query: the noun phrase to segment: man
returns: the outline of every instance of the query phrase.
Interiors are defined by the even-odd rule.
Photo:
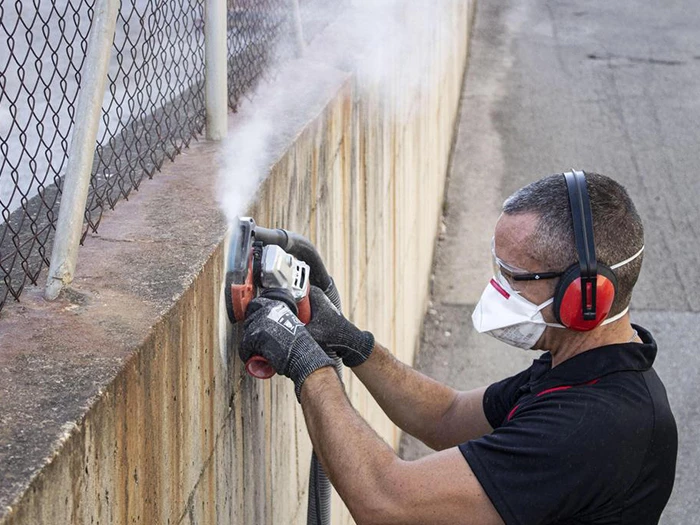
[[[361,331],[344,318],[317,288],[311,291],[312,320],[305,328],[281,329],[275,320],[288,307],[263,297],[251,303],[240,357],[261,354],[295,383],[313,445],[332,482],[358,524],[656,524],[673,486],[677,444],[676,428],[663,385],[652,368],[657,346],[648,331],[631,324],[627,310],[642,263],[643,231],[640,219],[624,188],[604,175],[576,173],[546,177],[518,191],[504,203],[503,212],[496,226],[493,245],[495,272],[472,316],[476,329],[522,348],[547,350],[528,370],[487,387],[461,393],[430,379],[397,360],[368,333]],[[396,425],[438,451],[418,461],[401,461],[353,409],[325,351],[334,351],[355,373]],[[597,310],[594,325],[579,326],[564,313],[569,280],[583,285],[573,288],[573,308]],[[583,258],[599,268],[598,299],[590,299],[591,286],[585,284]],[[592,220],[596,253],[587,253],[584,246],[586,215]],[[577,187],[590,195],[589,212],[582,211],[574,194]],[[614,283],[614,295],[605,287]]]

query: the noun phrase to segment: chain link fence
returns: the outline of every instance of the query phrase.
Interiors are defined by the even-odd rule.
[[[74,118],[81,68],[85,59],[91,12],[82,3],[30,2],[0,0],[0,211],[2,215],[0,230],[0,309],[9,294],[17,299],[27,281],[35,283],[43,264],[47,262],[47,245],[56,216],[61,175],[65,167],[70,133]]]
[[[248,93],[258,80],[272,73],[270,65],[280,59],[285,50],[278,35],[288,35],[291,30],[291,14],[288,1],[270,0],[250,0],[242,2],[241,0],[227,0],[227,37],[228,59],[228,103],[230,108],[235,111],[243,96]]]
[[[76,119],[75,108],[96,0],[0,0],[0,214],[0,311],[8,298],[18,299],[27,283],[35,284],[43,267],[49,263],[50,249],[57,216],[72,127]],[[96,232],[104,211],[137,189],[145,177],[150,177],[202,133],[205,123],[204,76],[204,0],[122,0],[117,25],[92,172],[83,239],[88,231]],[[228,104],[233,110],[279,56],[283,37],[290,32],[290,0],[227,0]]]
[[[132,190],[137,190],[144,177],[152,177],[166,159],[172,160],[194,138],[202,132],[205,122],[204,87],[204,61],[203,0],[123,0],[118,16],[108,80],[108,86],[102,110],[102,117],[85,217],[88,231],[96,232],[104,210],[115,206],[120,199],[127,198]]]

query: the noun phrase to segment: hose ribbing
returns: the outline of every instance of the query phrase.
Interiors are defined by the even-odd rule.
[[[330,518],[331,484],[315,452],[312,452],[309,482],[309,492],[307,518],[307,525],[330,525]],[[323,289],[327,296],[338,310],[342,311],[341,300],[333,281],[332,278],[328,277],[330,283]],[[342,383],[342,360],[332,352],[328,354],[334,359],[336,371]],[[312,266],[312,276],[314,271]]]
[[[255,239],[261,241],[266,245],[272,244],[279,246],[288,253],[310,265],[310,283],[322,289],[337,309],[341,311],[341,300],[335,285],[314,245],[306,238],[298,234],[280,229],[271,229],[255,226],[254,233]],[[330,525],[331,484],[314,450],[311,457],[307,519],[307,525]],[[334,354],[328,353],[334,359],[336,371],[342,383],[342,360]]]

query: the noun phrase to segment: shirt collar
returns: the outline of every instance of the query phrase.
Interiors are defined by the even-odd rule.
[[[562,385],[574,385],[588,382],[612,373],[624,371],[646,371],[653,365],[657,351],[657,345],[650,333],[640,326],[633,325],[643,343],[630,343],[607,345],[586,351],[569,359],[552,369],[551,364],[552,357],[550,353],[545,354],[536,360],[531,370],[529,385],[531,390],[546,388]]]

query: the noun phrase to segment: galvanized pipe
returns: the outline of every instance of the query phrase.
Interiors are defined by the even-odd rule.
[[[57,298],[62,288],[72,282],[75,271],[92,168],[101,111],[106,85],[111,53],[120,1],[116,0],[96,0],[92,24],[88,41],[87,56],[81,73],[82,77],[78,99],[65,177],[63,183],[60,207],[45,294],[46,299],[51,300]]]
[[[228,112],[227,95],[227,0],[206,0],[205,5],[205,92],[206,114],[206,137],[210,140],[220,140],[226,137],[228,128],[227,119]]]
[[[302,21],[300,10],[299,0],[289,0],[292,13],[292,24],[294,43],[297,57],[301,58],[305,55],[306,47],[303,30]]]

